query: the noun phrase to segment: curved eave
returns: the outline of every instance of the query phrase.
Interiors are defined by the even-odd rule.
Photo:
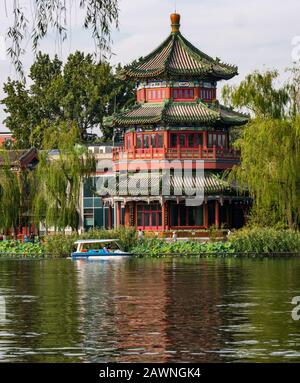
[[[250,116],[237,112],[222,105],[220,105],[220,123],[227,126],[241,126],[247,124],[250,118]]]
[[[201,51],[195,47],[178,32],[170,35],[160,46],[148,55],[138,61],[125,67],[123,71],[123,78],[137,80],[141,80],[158,77],[167,79],[176,76],[201,79],[228,80],[238,74],[237,67],[232,65],[223,63],[218,59],[214,59]],[[188,66],[184,68],[179,68],[182,63],[186,63],[190,60],[191,67]],[[177,61],[178,68],[174,67],[174,56],[176,60],[182,60],[181,63]],[[182,58],[181,54],[183,51],[186,56]],[[153,63],[157,63],[157,67],[153,67]],[[147,70],[147,64],[152,67]],[[186,62],[186,58],[189,58]]]
[[[183,103],[175,102],[170,102],[157,107],[155,112],[155,107],[151,106],[139,105],[126,112],[117,115],[113,117],[114,126],[143,125],[150,125],[159,123],[166,124],[199,124],[214,125],[220,118],[220,112],[213,110],[206,105],[200,102]],[[135,116],[131,114],[138,114]]]
[[[163,69],[147,70],[142,70],[132,69],[129,71],[123,71],[122,79],[139,81],[153,78],[173,79],[178,77],[195,79],[199,80],[204,79],[210,79],[214,81],[228,80],[239,74],[237,70],[230,73],[224,73],[208,70],[205,71],[201,70],[187,69],[179,70],[172,68]]]
[[[227,126],[241,126],[247,124],[248,120],[249,119],[243,118],[238,118],[240,117],[234,118],[223,118],[221,117],[219,121],[220,124]]]
[[[157,117],[147,117],[133,118],[123,117],[125,118],[116,117],[114,120],[114,126],[119,126],[138,125],[148,124],[150,125],[158,123],[161,121],[161,117],[159,116]]]

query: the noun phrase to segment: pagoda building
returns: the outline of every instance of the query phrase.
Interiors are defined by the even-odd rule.
[[[114,172],[117,176],[117,183],[115,191],[107,192],[102,201],[114,209],[114,221],[116,227],[122,224],[148,230],[200,229],[212,226],[239,227],[243,225],[249,202],[247,198],[240,195],[221,178],[223,171],[240,162],[240,154],[230,145],[230,128],[247,123],[248,117],[223,106],[217,101],[217,85],[219,80],[228,80],[238,74],[237,67],[221,62],[219,58],[214,59],[193,46],[180,32],[180,15],[175,13],[171,15],[171,32],[167,39],[153,52],[124,68],[123,79],[135,81],[137,85],[136,98],[136,105],[130,109],[114,115],[112,119],[115,137],[121,137],[121,145],[113,147]],[[198,206],[190,206],[186,204],[187,196],[175,193],[182,180],[178,175],[178,170],[184,162],[188,162],[193,175],[184,181],[192,187],[200,183],[204,190],[203,202]],[[205,176],[200,179],[193,173],[196,160],[202,160]],[[151,192],[150,177],[160,191],[156,193]],[[167,167],[168,160],[171,164],[168,177],[163,177]],[[162,187],[168,184],[170,193],[162,193]],[[134,193],[128,184],[136,185]]]

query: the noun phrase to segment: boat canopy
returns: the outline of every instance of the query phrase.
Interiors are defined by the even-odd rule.
[[[74,243],[77,244],[86,244],[103,243],[108,243],[117,242],[120,240],[118,239],[89,239],[85,240],[79,240]]]

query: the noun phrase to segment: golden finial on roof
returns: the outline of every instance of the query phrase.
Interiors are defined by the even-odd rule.
[[[180,26],[180,14],[176,13],[172,13],[170,17],[171,19],[171,23],[172,33],[174,33],[179,32]]]

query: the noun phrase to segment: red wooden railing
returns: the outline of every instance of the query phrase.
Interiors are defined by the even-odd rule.
[[[197,148],[183,148],[179,146],[174,148],[158,148],[140,149],[136,148],[125,150],[124,147],[117,147],[113,148],[113,160],[116,161],[120,160],[151,159],[229,159],[238,160],[240,157],[240,152],[232,148],[221,148],[214,146],[210,148],[200,146]]]

